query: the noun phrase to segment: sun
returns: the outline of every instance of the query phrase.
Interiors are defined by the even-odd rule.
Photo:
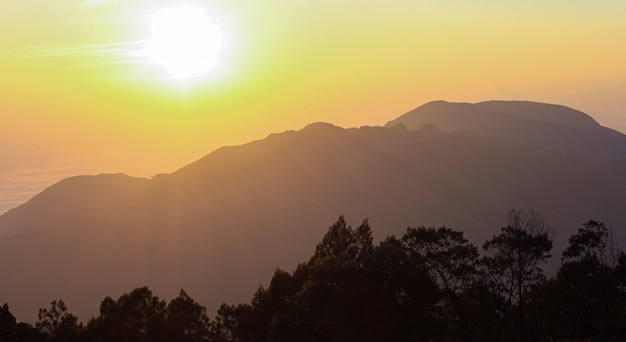
[[[223,40],[219,27],[213,23],[203,8],[190,5],[183,5],[176,7],[164,8],[156,11],[152,17],[152,31],[153,35],[149,42],[148,54],[154,62],[165,67],[174,78],[187,79],[207,71],[217,64],[218,56]]]

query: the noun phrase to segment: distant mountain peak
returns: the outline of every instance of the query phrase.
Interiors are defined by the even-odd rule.
[[[475,103],[458,103],[439,100],[426,103],[387,123],[387,128],[402,124],[410,130],[419,130],[425,125],[434,125],[445,133],[462,132],[482,138],[523,142],[540,146],[551,151],[567,155],[583,161],[594,162],[606,162],[626,158],[626,136],[618,132],[599,125],[592,117],[582,112],[565,106],[527,101],[505,101],[497,100]]]
[[[513,118],[543,122],[553,122],[570,125],[599,125],[592,117],[584,113],[566,106],[561,105],[519,100],[493,100],[475,103],[459,102],[450,102],[442,100],[437,100],[426,103],[388,123],[387,126],[391,125],[398,120],[406,116],[410,117],[415,116],[417,112],[420,116],[437,115],[474,116],[504,116]]]
[[[304,130],[317,129],[344,129],[340,127],[330,123],[324,122],[315,122],[307,125],[302,129]]]

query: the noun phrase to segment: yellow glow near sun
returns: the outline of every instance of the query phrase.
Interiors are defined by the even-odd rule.
[[[202,8],[189,5],[183,5],[178,7],[160,9],[152,16],[152,27],[153,35],[148,49],[148,53],[153,61],[165,67],[174,78],[186,79],[207,71],[217,64],[218,55],[223,39],[218,26],[214,24]]]

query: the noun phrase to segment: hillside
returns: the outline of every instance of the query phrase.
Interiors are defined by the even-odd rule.
[[[60,182],[49,187],[24,204],[7,212],[0,216],[0,227],[7,227],[0,229],[0,237],[17,233],[24,233],[30,230],[61,223],[66,223],[91,217],[99,217],[110,206],[116,203],[128,195],[134,193],[149,183],[148,179],[131,177],[121,174],[105,174],[96,176],[78,176],[65,179]]]
[[[147,285],[164,298],[173,298],[181,288],[214,312],[222,302],[232,303],[246,302],[259,284],[266,284],[276,266],[289,270],[311,255],[318,240],[341,213],[352,223],[369,216],[376,240],[390,234],[401,235],[409,225],[448,226],[465,231],[468,238],[480,245],[504,224],[508,208],[533,208],[544,214],[557,229],[557,248],[561,248],[569,235],[592,217],[616,229],[616,237],[626,243],[626,236],[619,230],[626,219],[626,178],[626,163],[591,164],[532,145],[513,141],[495,141],[460,133],[445,133],[432,126],[410,131],[401,126],[346,129],[318,122],[300,130],[271,135],[265,139],[234,147],[223,147],[176,172],[149,180],[112,175],[66,179],[0,218],[0,268],[4,271],[0,291],[20,320],[34,321],[37,308],[47,306],[52,299],[64,299],[71,311],[86,319],[98,310],[99,300],[107,295],[115,297],[131,288]]]

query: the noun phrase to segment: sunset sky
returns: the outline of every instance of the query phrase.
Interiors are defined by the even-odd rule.
[[[430,100],[474,102],[496,99],[526,100],[563,104],[588,113],[603,125],[626,133],[626,0],[579,1],[428,0],[258,1],[234,0],[183,1],[137,0],[1,0],[0,11],[0,214],[43,188],[69,175],[119,172],[146,177],[162,172],[172,172],[221,146],[239,144],[264,137],[274,132],[301,128],[311,122],[323,121],[346,127],[382,124]],[[221,33],[222,42],[216,65],[207,72],[188,79],[177,79],[145,54],[153,34],[151,24],[156,11],[185,3],[202,7]]]

